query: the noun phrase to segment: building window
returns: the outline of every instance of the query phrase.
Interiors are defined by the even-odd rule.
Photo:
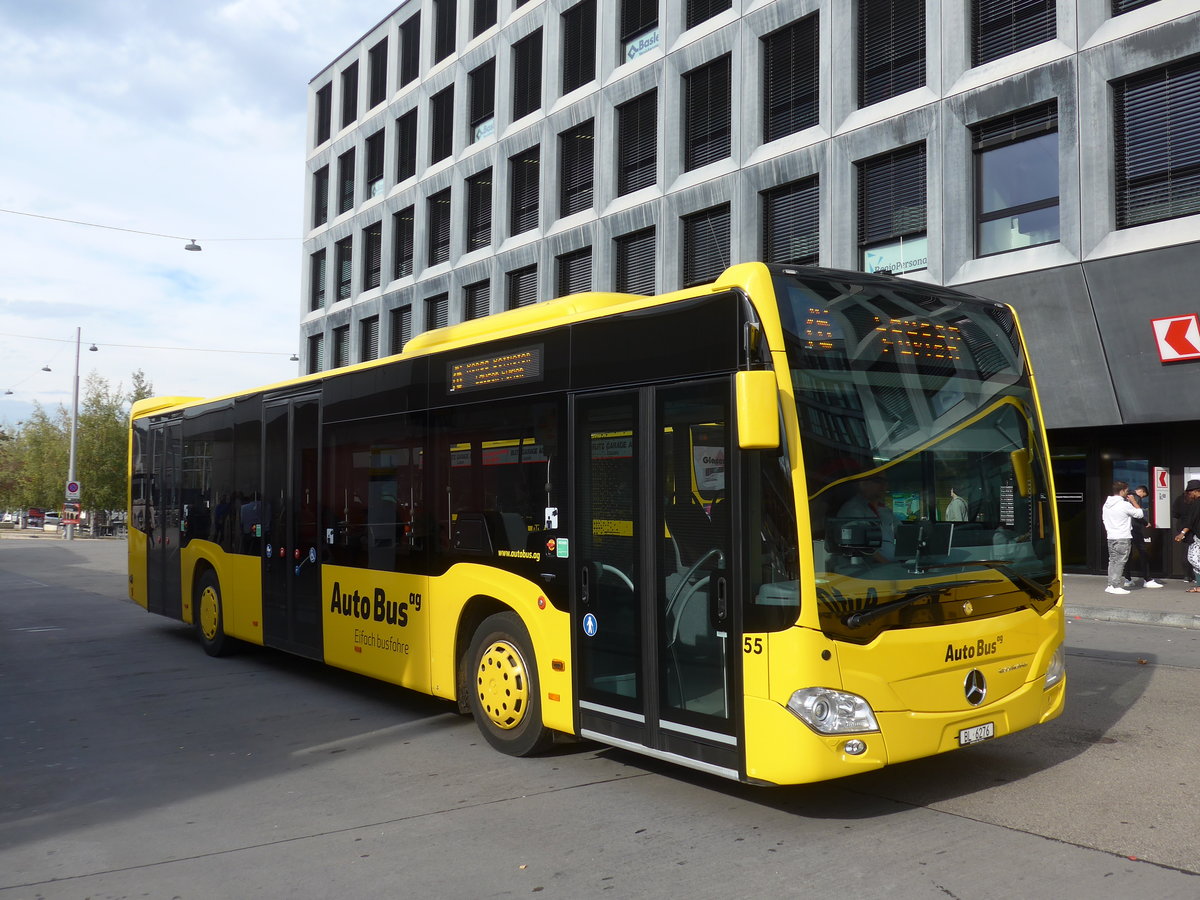
[[[451,189],[447,188],[428,198],[428,264],[431,266],[449,261],[450,255]]]
[[[377,359],[379,355],[379,316],[371,316],[360,321],[359,360],[363,362]]]
[[[593,207],[594,120],[588,121],[560,134],[560,215],[564,217]]]
[[[454,86],[452,84],[431,97],[430,104],[431,165],[451,155],[453,151]]]
[[[864,107],[925,85],[926,49],[925,0],[859,0],[858,43],[858,79],[859,106]]]
[[[402,352],[404,344],[410,340],[412,334],[411,315],[411,307],[407,306],[391,310],[389,325],[389,351],[392,356]]]
[[[652,90],[616,108],[617,120],[617,194],[622,195],[656,184],[657,152],[657,90]]]
[[[762,192],[762,249],[763,261],[769,263],[801,265],[817,265],[819,260],[819,184],[818,177],[814,176]]]
[[[1052,39],[1056,36],[1056,0],[974,0],[972,28],[972,64],[977,66]]]
[[[616,283],[615,288],[617,292],[650,295],[655,293],[655,229],[651,228],[614,238],[616,262]]]
[[[385,136],[383,128],[368,137],[365,142],[366,161],[365,184],[365,200],[382,194],[384,189],[384,182]]]
[[[312,211],[312,224],[314,228],[324,224],[328,221],[329,199],[329,168],[327,164],[314,173],[313,178]]]
[[[415,175],[417,168],[417,111],[415,107],[396,119],[396,156],[397,166],[396,171],[397,183]]]
[[[352,237],[347,237],[335,243],[335,262],[337,282],[337,288],[336,301],[349,299],[351,295],[352,278],[353,244]]]
[[[468,320],[482,318],[488,315],[490,311],[490,283],[487,279],[464,286],[464,302],[465,316]]]
[[[445,327],[448,323],[449,306],[447,293],[442,293],[426,298],[426,330]]]
[[[355,150],[352,148],[338,157],[338,182],[339,186],[338,205],[338,215],[352,209],[354,205],[355,167]]]
[[[556,295],[561,296],[590,291],[592,286],[591,270],[592,264],[591,246],[557,256],[557,272]]]
[[[510,235],[514,235],[537,228],[539,220],[538,215],[540,164],[540,147],[535,146],[510,158],[509,163],[511,191]]]
[[[324,363],[324,334],[318,334],[308,337],[308,372],[313,373],[322,371]]]
[[[332,84],[326,84],[316,92],[316,99],[314,146],[319,145],[330,139],[331,134],[332,110]]]
[[[490,167],[466,179],[467,209],[466,251],[470,251],[488,246],[491,242],[492,208],[492,168]]]
[[[363,231],[363,250],[364,254],[363,277],[363,290],[369,290],[379,287],[381,282],[382,226],[382,222],[380,221],[366,227]]]
[[[350,360],[349,352],[350,348],[350,325],[335,327],[332,332],[333,346],[332,368],[340,368],[349,364]]]
[[[497,0],[473,0],[472,29],[472,37],[477,36],[497,23],[498,7]]]
[[[686,28],[690,29],[722,12],[732,8],[732,0],[687,0]]]
[[[685,130],[684,169],[691,170],[731,155],[731,57],[728,55],[684,74],[685,114]]]
[[[1117,228],[1125,228],[1200,213],[1200,58],[1193,58],[1113,82]]]
[[[864,271],[897,274],[926,269],[928,265],[928,247],[926,227],[926,149],[923,143],[898,150],[858,163],[858,226],[861,261]]]
[[[537,273],[536,266],[528,266],[508,273],[506,278],[507,282],[507,308],[512,309],[535,304],[537,300]]]
[[[368,106],[372,108],[384,102],[387,96],[387,58],[388,42],[386,37],[369,50],[368,56],[369,74],[369,89]]]
[[[317,311],[324,308],[326,293],[327,260],[326,249],[322,248],[310,255],[310,311]]]
[[[819,37],[818,16],[814,14],[799,20],[762,38],[763,62],[763,142],[769,142],[818,124],[819,118]]]
[[[583,0],[562,14],[562,56],[563,60],[562,83],[562,93],[565,94],[595,79],[596,51],[596,0]]]
[[[356,61],[341,73],[341,127],[345,128],[354,122],[357,117],[358,89],[358,64]]]
[[[472,143],[494,135],[495,131],[495,60],[491,59],[469,72],[470,112],[468,143]]]
[[[1146,6],[1159,0],[1113,0],[1112,5],[1112,15],[1116,16]]]
[[[538,29],[513,45],[513,102],[512,117],[516,121],[541,107],[542,68],[542,30]]]
[[[976,165],[977,255],[983,256],[1059,240],[1059,160],[1056,103],[1052,102],[972,126]]]
[[[393,280],[413,274],[414,258],[414,206],[409,206],[393,215]]]
[[[433,0],[434,19],[433,62],[435,64],[453,53],[456,45],[456,0]]]
[[[417,79],[420,71],[420,17],[418,13],[401,24],[399,31],[400,42],[398,67],[399,71],[399,86],[403,86]]]
[[[713,282],[730,265],[730,208],[727,203],[719,206],[683,217],[683,278],[685,287]]]
[[[620,21],[621,63],[628,62],[657,48],[660,42],[660,34],[658,26],[658,0],[621,0]]]

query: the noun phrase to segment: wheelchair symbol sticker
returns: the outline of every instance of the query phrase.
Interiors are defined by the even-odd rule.
[[[589,637],[595,636],[597,632],[598,628],[597,620],[594,614],[589,613],[584,616],[582,623],[585,634]]]

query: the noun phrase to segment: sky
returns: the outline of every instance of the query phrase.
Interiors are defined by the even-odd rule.
[[[76,329],[81,329],[80,382],[93,372],[128,390],[134,370],[142,370],[157,395],[216,396],[298,375],[298,354],[308,82],[399,5],[400,0],[211,0],[193,3],[134,0],[0,0],[0,292],[0,428],[16,426],[39,403],[46,409],[71,406]],[[183,249],[192,238],[203,248],[199,253]]]

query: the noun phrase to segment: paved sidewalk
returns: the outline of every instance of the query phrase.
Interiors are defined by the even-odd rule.
[[[1139,579],[1127,595],[1106,594],[1107,577],[1099,575],[1068,574],[1063,577],[1067,617],[1103,621],[1128,622],[1200,629],[1200,594],[1185,593],[1189,586],[1179,578],[1159,579],[1165,586],[1159,589],[1143,588]]]

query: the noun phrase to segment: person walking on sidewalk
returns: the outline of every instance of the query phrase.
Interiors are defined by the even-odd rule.
[[[1144,515],[1137,496],[1130,496],[1128,482],[1118,481],[1113,483],[1112,492],[1106,500],[1102,510],[1102,519],[1106,530],[1109,557],[1108,566],[1108,585],[1104,591],[1113,594],[1129,594],[1128,590],[1123,587],[1125,566],[1129,558],[1132,541],[1131,521],[1136,518],[1141,519]]]
[[[1200,480],[1190,480],[1184,489],[1190,500],[1182,508],[1183,516],[1180,528],[1174,539],[1178,543],[1185,543],[1187,547],[1186,556],[1187,563],[1192,567],[1197,583],[1187,590],[1192,593],[1200,593]]]
[[[1150,577],[1150,537],[1146,530],[1145,510],[1143,506],[1143,518],[1130,519],[1131,531],[1131,550],[1127,575],[1124,586],[1128,590],[1133,584],[1132,579],[1140,569],[1143,587],[1152,589],[1164,587],[1161,583]],[[1148,486],[1141,485],[1131,491],[1129,495],[1130,500],[1136,499],[1139,507],[1148,495]]]
[[[1191,491],[1187,487],[1179,494],[1172,503],[1171,511],[1173,532],[1178,535],[1188,518],[1192,502],[1200,493]],[[1182,546],[1183,554],[1183,565],[1185,572],[1182,580],[1190,586],[1197,584],[1195,572],[1190,566],[1187,559],[1187,552],[1192,542],[1189,540],[1185,542],[1177,540]],[[1194,480],[1188,482],[1188,486],[1200,483]]]

